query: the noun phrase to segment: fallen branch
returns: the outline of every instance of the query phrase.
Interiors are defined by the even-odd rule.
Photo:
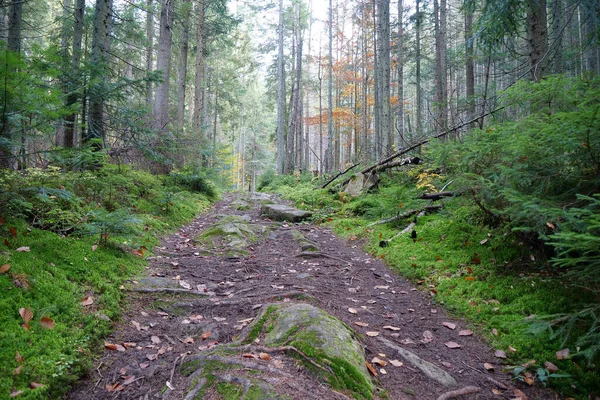
[[[402,160],[386,163],[378,166],[370,171],[371,174],[376,173],[390,169],[396,167],[412,164],[416,165],[420,164],[422,160],[418,157],[411,157]]]
[[[460,389],[447,392],[438,397],[437,400],[447,400],[451,399],[468,394],[477,393],[481,390],[479,387],[473,386],[468,386]]]
[[[340,176],[344,175],[345,174],[359,165],[360,164],[355,164],[353,165],[342,172],[340,172],[323,184],[320,188],[323,189],[330,185],[330,184]]]
[[[386,247],[391,241],[405,233],[409,232],[413,229],[416,224],[416,220],[412,222],[407,226],[407,227],[392,237],[386,240],[380,241],[379,246],[382,247]],[[425,215],[425,211],[421,211],[417,216],[418,217],[424,216]]]
[[[511,388],[505,384],[497,380],[496,380],[489,376],[485,376],[486,380],[492,383],[498,387],[499,388],[504,390],[508,390]]]
[[[384,224],[407,218],[422,211],[423,210],[410,210],[404,213],[390,218],[378,221],[368,224],[367,227],[371,227],[377,225]]]
[[[502,110],[506,107],[501,107],[480,116],[441,133],[439,133],[429,138],[421,140],[421,141],[409,146],[409,147],[402,149],[383,159],[359,172],[365,174],[369,172],[379,166],[388,163],[398,157],[418,148],[423,145],[429,143],[432,139],[444,137],[450,133],[455,131],[463,127],[471,124],[480,120],[481,118]]]
[[[419,198],[419,199],[432,200],[438,200],[444,197],[452,197],[456,194],[453,192],[445,191],[447,192],[428,193],[422,194]]]

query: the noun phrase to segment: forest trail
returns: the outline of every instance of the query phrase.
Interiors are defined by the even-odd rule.
[[[192,360],[216,361],[215,357],[202,356],[247,335],[255,319],[269,303],[309,303],[334,316],[353,329],[377,375],[372,377],[375,398],[429,400],[461,388],[476,386],[481,391],[456,397],[462,399],[486,399],[517,398],[521,390],[529,399],[559,399],[557,395],[540,388],[512,382],[509,375],[502,373],[501,359],[495,357],[494,351],[472,332],[464,321],[447,316],[431,297],[391,271],[385,264],[362,251],[358,242],[339,239],[327,228],[304,223],[275,222],[260,215],[261,203],[274,197],[267,194],[227,194],[209,211],[164,240],[151,259],[145,277],[130,283],[129,305],[87,378],[79,383],[67,398],[77,400],[102,399],[191,399],[190,388],[205,399],[238,399],[246,391],[247,398],[350,399],[351,393],[331,389],[300,362],[302,356],[282,348],[270,350],[257,341],[233,347],[225,362],[237,368],[217,373],[209,380],[181,366]],[[248,376],[273,389],[276,395],[250,396]],[[218,390],[215,381],[228,384]],[[260,371],[260,375],[249,375],[249,371]],[[218,235],[219,231],[229,233],[228,237]],[[239,393],[230,390],[240,386]]]

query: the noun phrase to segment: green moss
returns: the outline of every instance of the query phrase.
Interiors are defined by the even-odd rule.
[[[233,400],[240,399],[244,391],[243,387],[236,385],[224,382],[218,382],[215,386],[218,393],[222,395],[224,399]]]
[[[260,335],[263,331],[264,326],[269,320],[271,314],[276,310],[276,306],[270,304],[266,309],[260,318],[254,323],[244,341],[245,344],[253,343]]]

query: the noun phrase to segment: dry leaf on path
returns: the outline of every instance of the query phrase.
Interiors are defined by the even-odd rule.
[[[558,371],[559,368],[551,362],[549,361],[548,361],[544,363],[545,368],[551,373]]]
[[[388,325],[384,326],[383,325],[383,329],[387,329],[393,331],[400,331],[401,329],[401,328]]]
[[[211,332],[210,331],[206,331],[202,333],[200,337],[201,340],[204,340],[210,337],[211,336]]]
[[[496,350],[494,354],[495,354],[495,357],[500,358],[506,359],[507,358],[506,353],[502,350]]]
[[[370,331],[366,332],[366,335],[370,337],[375,337],[379,335],[379,332],[375,331]]]
[[[350,312],[352,314],[357,314],[357,310],[353,308],[348,308],[348,312]]]
[[[375,369],[369,362],[365,361],[365,364],[370,373],[374,376],[377,376],[377,373]]]
[[[255,359],[258,357],[255,354],[251,353],[243,353],[242,356],[244,358],[251,358]]]
[[[183,341],[184,344],[192,344],[194,343],[194,339],[191,337],[186,337]]]
[[[459,332],[459,336],[469,336],[473,335],[473,331],[469,330],[462,330],[460,331]]]
[[[21,308],[19,309],[19,313],[23,320],[25,324],[26,324],[31,321],[32,317],[33,319],[33,314],[32,310],[26,307],[27,308]]]
[[[515,397],[519,400],[528,400],[528,397],[520,390],[516,388],[514,390]]]
[[[152,344],[159,344],[161,343],[161,339],[157,336],[153,336],[155,335],[151,336],[151,340]]]
[[[390,364],[396,367],[400,367],[403,366],[403,363],[398,360],[389,360]]]
[[[383,367],[382,369],[381,367],[380,372],[382,375],[386,375],[387,373],[387,372]]]
[[[191,286],[187,281],[183,280],[179,280],[179,285],[185,289],[190,290],[191,288]]]
[[[423,339],[420,341],[423,343],[428,343],[433,341],[434,339],[433,333],[430,331],[424,331],[423,334]]]
[[[107,391],[112,392],[120,391],[124,390],[124,386],[118,383],[116,383],[112,385],[110,384],[106,384],[105,387]]]
[[[30,247],[24,246],[20,247],[15,250],[18,252],[30,252]]]
[[[484,368],[489,371],[493,371],[495,368],[492,364],[488,363],[484,363]]]
[[[459,348],[460,348],[463,346],[455,342],[451,341],[445,343],[445,346],[452,349]]]
[[[260,359],[265,361],[269,361],[271,358],[269,354],[264,352],[260,352],[262,353],[259,353],[259,357]]]
[[[355,321],[354,324],[361,327],[367,327],[370,325],[367,323],[359,321]]]
[[[136,381],[136,377],[132,375],[130,375],[125,377],[123,382],[122,385],[128,385]]]
[[[88,306],[93,304],[94,302],[94,300],[92,296],[87,296],[89,297],[85,297],[81,302],[82,306]]]
[[[454,330],[456,328],[456,324],[449,322],[443,322],[442,325],[452,330]]]
[[[372,364],[376,364],[382,367],[386,366],[388,363],[388,362],[377,357],[374,357],[371,361]]]
[[[107,342],[105,342],[104,345],[104,347],[110,350],[114,350],[122,352],[125,352],[126,350],[127,349],[123,346],[119,344],[115,344]]]
[[[495,388],[493,388],[491,389],[493,394],[498,395],[502,395],[502,391]]]

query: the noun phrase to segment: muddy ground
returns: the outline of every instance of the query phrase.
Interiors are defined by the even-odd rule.
[[[466,321],[450,317],[425,293],[389,269],[383,262],[365,253],[357,242],[339,239],[329,229],[307,223],[276,222],[260,216],[260,205],[268,199],[265,195],[230,194],[194,221],[163,241],[160,247],[155,248],[145,275],[130,283],[128,305],[100,357],[89,374],[66,398],[77,400],[102,399],[185,399],[191,388],[203,399],[238,398],[231,392],[220,391],[214,386],[198,384],[198,375],[180,367],[190,360],[246,336],[253,320],[266,304],[281,302],[304,302],[319,307],[342,321],[354,330],[374,371],[374,398],[436,400],[445,393],[467,387],[478,387],[480,391],[452,398],[469,399],[516,399],[521,391],[530,399],[559,399],[556,394],[512,380],[502,370],[501,359],[496,358],[493,350],[475,334],[470,334]],[[239,353],[231,355],[229,363],[245,370],[260,368],[265,382],[274,388],[280,398],[303,399],[352,399],[352,392],[331,389],[298,354],[281,349],[272,351],[262,348],[259,340],[249,345],[235,347]],[[420,361],[426,361],[456,380],[455,384],[445,385],[434,372],[432,376],[419,367]],[[218,379],[231,385],[244,387],[245,378],[222,371]],[[223,233],[210,228],[225,220],[230,222]],[[406,350],[418,357],[413,363],[404,356]],[[486,370],[483,363],[490,363],[494,370]]]

